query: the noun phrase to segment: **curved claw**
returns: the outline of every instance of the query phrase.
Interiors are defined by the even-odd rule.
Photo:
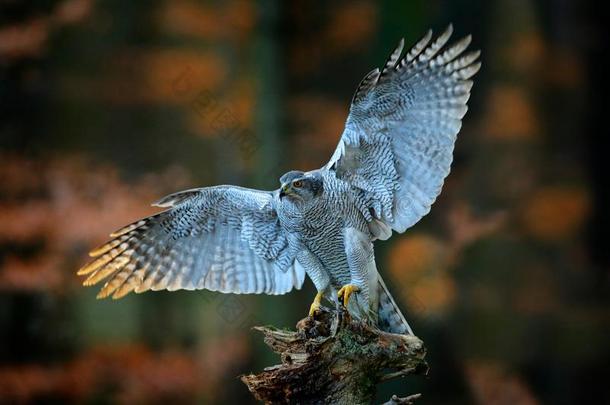
[[[322,293],[318,292],[314,298],[314,299],[310,307],[309,314],[307,316],[312,317],[318,312],[321,305]]]
[[[355,285],[351,284],[347,284],[342,287],[338,292],[338,297],[343,299],[343,303],[346,308],[348,307],[349,300],[351,296],[354,292],[357,292],[361,289]]]

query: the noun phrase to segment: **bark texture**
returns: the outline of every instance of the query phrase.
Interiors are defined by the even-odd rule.
[[[281,364],[269,367],[257,374],[245,375],[241,378],[257,400],[267,403],[323,403],[370,404],[374,397],[376,385],[381,382],[411,374],[425,374],[428,368],[424,359],[425,349],[422,341],[414,336],[400,335],[383,332],[351,317],[346,311],[323,310],[314,318],[308,317],[298,322],[296,331],[281,330],[270,327],[254,327],[264,334],[264,342],[281,356]],[[399,398],[394,396],[395,403],[410,403],[419,396],[408,396],[409,402],[398,402]]]

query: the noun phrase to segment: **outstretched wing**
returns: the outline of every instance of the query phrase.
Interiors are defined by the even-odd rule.
[[[452,33],[450,25],[433,43],[431,31],[402,57],[403,40],[390,56],[382,70],[375,69],[362,80],[354,96],[345,128],[338,146],[325,169],[336,171],[338,177],[352,184],[358,195],[361,210],[371,223],[371,229],[377,238],[385,239],[391,235],[390,228],[401,233],[425,216],[441,190],[445,178],[449,173],[456,136],[461,127],[461,120],[466,112],[472,81],[468,80],[480,69],[479,52],[464,53],[471,40],[470,35],[443,50]]]
[[[90,253],[95,259],[81,269],[78,275],[89,275],[83,285],[92,285],[107,279],[97,298],[104,298],[110,295],[114,298],[120,298],[132,291],[139,293],[149,290],[206,289],[230,293],[251,293],[284,294],[294,287],[300,288],[304,280],[305,272],[298,264],[278,221],[272,193],[230,186],[219,186],[185,191],[168,196],[153,205],[170,209],[128,225],[110,235],[113,239]]]

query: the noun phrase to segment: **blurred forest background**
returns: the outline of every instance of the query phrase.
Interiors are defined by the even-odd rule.
[[[317,2],[156,0],[147,2],[76,0],[0,1],[0,403],[214,403],[253,402],[246,388],[236,377],[277,361],[250,327],[259,323],[291,327],[306,314],[315,290],[308,280],[304,289],[283,297],[221,295],[209,292],[161,292],[131,295],[120,301],[95,301],[96,289],[83,288],[75,272],[87,259],[86,253],[117,227],[154,212],[149,203],[172,191],[221,183],[273,189],[279,176],[290,168],[314,169],[327,161],[340,135],[353,91],[365,72],[382,64],[401,36],[411,45],[431,26],[437,33],[453,21],[457,38],[472,33],[483,62],[458,142],[453,171],[431,213],[412,229],[376,246],[379,267],[418,335],[428,344],[430,376],[387,383],[379,388],[378,399],[386,401],[391,394],[424,393],[423,404],[539,404],[610,403],[607,381],[610,361],[609,250],[607,246],[609,218],[607,143],[601,137],[607,134],[607,38],[601,34],[604,22],[592,4],[565,0],[428,1],[418,0]]]

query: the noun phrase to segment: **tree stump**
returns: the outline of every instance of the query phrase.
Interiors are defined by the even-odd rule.
[[[411,374],[425,374],[428,370],[423,342],[415,336],[386,333],[350,316],[344,309],[336,311],[324,309],[314,318],[306,317],[297,323],[297,331],[280,330],[272,327],[254,327],[264,335],[264,342],[280,355],[282,364],[269,367],[257,374],[243,375],[241,379],[257,400],[267,403],[331,403],[370,404],[375,394],[376,385],[381,382]],[[410,403],[420,396],[416,394],[403,398],[393,396],[387,403]]]

